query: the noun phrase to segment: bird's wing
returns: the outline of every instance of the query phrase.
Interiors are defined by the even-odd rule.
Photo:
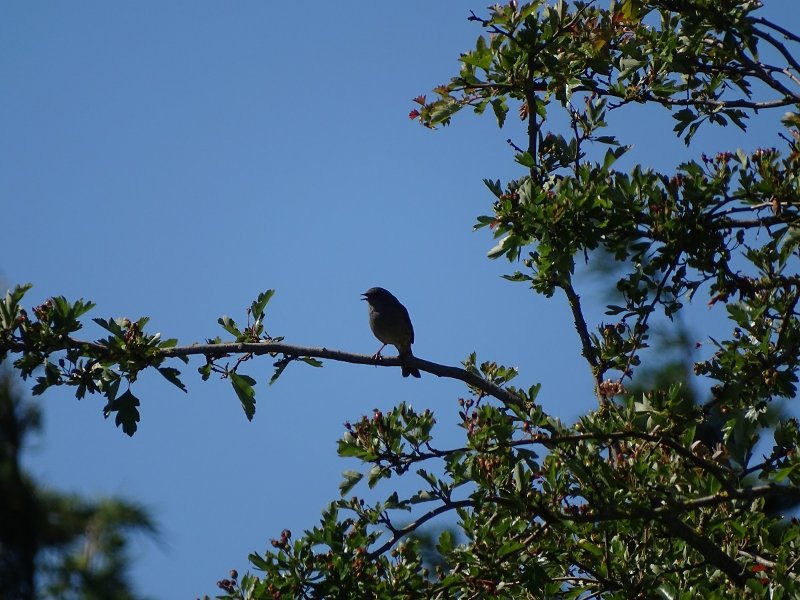
[[[410,318],[408,311],[405,306],[401,304],[402,311],[410,332],[410,344],[414,344],[414,332],[413,325]]]

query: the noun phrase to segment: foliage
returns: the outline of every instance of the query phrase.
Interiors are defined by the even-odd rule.
[[[795,597],[800,593],[800,526],[773,508],[800,502],[799,426],[795,419],[768,411],[773,400],[795,398],[800,347],[798,252],[800,141],[800,64],[791,53],[800,36],[759,16],[757,0],[625,0],[604,2],[510,1],[469,17],[486,32],[462,58],[459,75],[434,89],[435,99],[419,96],[409,116],[430,128],[449,124],[462,108],[492,113],[503,128],[514,108],[525,126],[525,144],[509,141],[522,174],[512,181],[484,180],[492,198],[491,213],[478,217],[475,229],[488,228],[497,241],[488,255],[520,265],[506,277],[548,297],[563,293],[571,311],[582,354],[591,372],[599,408],[570,425],[544,413],[536,401],[540,386],[511,387],[516,371],[469,355],[461,369],[413,359],[419,369],[465,381],[469,393],[457,402],[464,439],[462,447],[443,449],[434,444],[434,414],[402,405],[348,424],[338,454],[360,460],[365,470],[345,472],[340,497],[324,510],[320,524],[295,539],[288,530],[249,560],[259,574],[233,574],[217,584],[229,598],[336,597],[680,598]],[[152,367],[180,387],[177,370],[162,366],[165,359],[204,354],[203,378],[214,372],[230,379],[249,419],[254,414],[254,379],[237,372],[240,364],[258,354],[277,356],[275,378],[296,359],[319,367],[318,357],[368,364],[368,357],[285,345],[263,331],[265,295],[252,305],[245,330],[226,317],[219,321],[234,341],[183,347],[143,332],[145,322],[96,321],[112,335],[95,343],[70,338],[89,304],[56,298],[36,309],[31,322],[19,305],[26,288],[16,288],[0,307],[0,355],[21,354],[15,363],[24,378],[42,370],[35,392],[62,383],[105,394],[120,426],[131,435],[138,420],[138,402],[129,390],[118,396],[121,381],[133,384],[140,369]],[[730,336],[714,341],[714,356],[693,365],[692,377],[709,384],[710,394],[698,404],[687,401],[682,375],[633,393],[630,383],[642,361],[655,317],[671,319],[699,298],[725,311],[731,323]],[[670,112],[688,155],[671,173],[637,164],[626,173],[614,167],[630,147],[606,130],[608,113],[640,104]],[[744,132],[752,113],[787,107],[778,148],[692,156],[690,143],[701,127],[734,125]],[[620,269],[613,286],[621,301],[606,308],[609,320],[590,328],[574,280],[577,259],[593,265],[599,256],[611,257]],[[445,564],[432,572],[423,564],[418,529],[448,517],[456,520],[463,542],[443,530],[436,546]],[[411,470],[424,482],[418,493],[370,502],[364,499]],[[351,495],[363,483],[375,491]],[[239,355],[232,368],[219,360]],[[565,132],[550,131],[561,118]]]
[[[136,503],[116,498],[93,500],[44,488],[20,469],[20,454],[26,442],[41,426],[41,418],[37,407],[14,390],[10,373],[0,373],[0,516],[0,596],[4,598],[30,599],[34,598],[85,599],[115,598],[121,600],[138,598],[128,577],[129,557],[127,551],[130,534],[136,532],[155,534],[156,528],[148,512]]]

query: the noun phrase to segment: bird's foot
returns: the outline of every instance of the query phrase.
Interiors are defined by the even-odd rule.
[[[372,357],[372,359],[377,362],[376,363],[381,361],[383,357],[381,355],[382,350],[386,347],[386,346],[385,342]]]

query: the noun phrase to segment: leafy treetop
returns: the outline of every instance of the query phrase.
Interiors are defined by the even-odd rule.
[[[509,277],[548,297],[563,293],[571,311],[580,349],[593,378],[598,407],[570,426],[545,413],[535,401],[541,386],[511,387],[516,370],[468,356],[461,369],[413,358],[413,367],[462,380],[469,388],[457,408],[465,439],[460,447],[440,448],[433,442],[434,414],[404,405],[350,422],[338,448],[341,456],[360,459],[366,470],[345,472],[340,497],[324,511],[320,524],[295,539],[287,530],[249,561],[262,574],[222,579],[218,586],[231,598],[413,597],[694,598],[795,597],[800,590],[800,525],[782,515],[800,501],[800,429],[796,420],[770,408],[774,400],[795,398],[800,345],[798,256],[798,180],[800,153],[800,65],[794,55],[800,36],[761,16],[755,0],[631,0],[600,2],[511,1],[468,17],[484,30],[474,49],[461,55],[461,72],[434,90],[435,99],[419,96],[410,116],[429,128],[450,124],[460,109],[491,110],[502,128],[513,107],[525,126],[524,143],[509,141],[522,174],[512,181],[484,180],[493,202],[475,228],[489,227],[497,242],[488,255],[520,265]],[[259,353],[276,357],[276,377],[294,360],[318,366],[320,358],[370,365],[370,357],[289,345],[263,331],[267,293],[253,303],[244,329],[225,317],[219,322],[234,339],[184,347],[143,332],[146,321],[98,321],[112,336],[92,343],[72,338],[88,305],[55,298],[28,317],[20,305],[25,287],[11,291],[0,308],[0,357],[19,353],[15,365],[25,378],[40,370],[36,391],[62,384],[107,395],[107,410],[131,434],[138,420],[138,401],[127,388],[143,368],[157,368],[172,383],[183,385],[165,361],[201,353],[207,360],[200,373],[229,378],[249,418],[254,413],[253,379],[238,372],[241,365]],[[711,384],[708,396],[695,405],[682,390],[693,383],[679,378],[631,392],[655,316],[676,317],[688,302],[702,297],[726,311],[732,327],[708,359],[694,364],[692,377]],[[614,166],[629,147],[606,130],[608,111],[625,111],[632,103],[669,111],[688,149],[687,158],[670,173],[638,164],[625,173]],[[691,157],[691,142],[699,127],[733,124],[744,131],[754,111],[786,108],[778,147],[748,152],[725,148],[713,156]],[[605,256],[617,265],[612,290],[620,300],[607,307],[608,322],[589,325],[574,279],[576,260],[594,264]],[[374,504],[350,493],[366,478],[367,487],[412,472],[420,478],[420,491],[405,498],[395,491]],[[424,565],[417,530],[448,516],[457,520],[460,539],[447,530],[437,540],[441,561],[435,573]],[[566,115],[567,128],[551,125],[560,111]]]

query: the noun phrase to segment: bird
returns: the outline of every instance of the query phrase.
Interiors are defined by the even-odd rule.
[[[362,294],[362,300],[367,300],[369,312],[369,325],[376,338],[383,344],[373,357],[376,361],[381,358],[381,352],[386,345],[390,344],[396,346],[401,361],[413,356],[411,346],[414,341],[414,332],[412,323],[408,312],[404,305],[389,291],[380,287],[372,287]],[[412,366],[401,365],[402,376],[407,377],[411,375],[416,378],[421,378],[419,370]]]

